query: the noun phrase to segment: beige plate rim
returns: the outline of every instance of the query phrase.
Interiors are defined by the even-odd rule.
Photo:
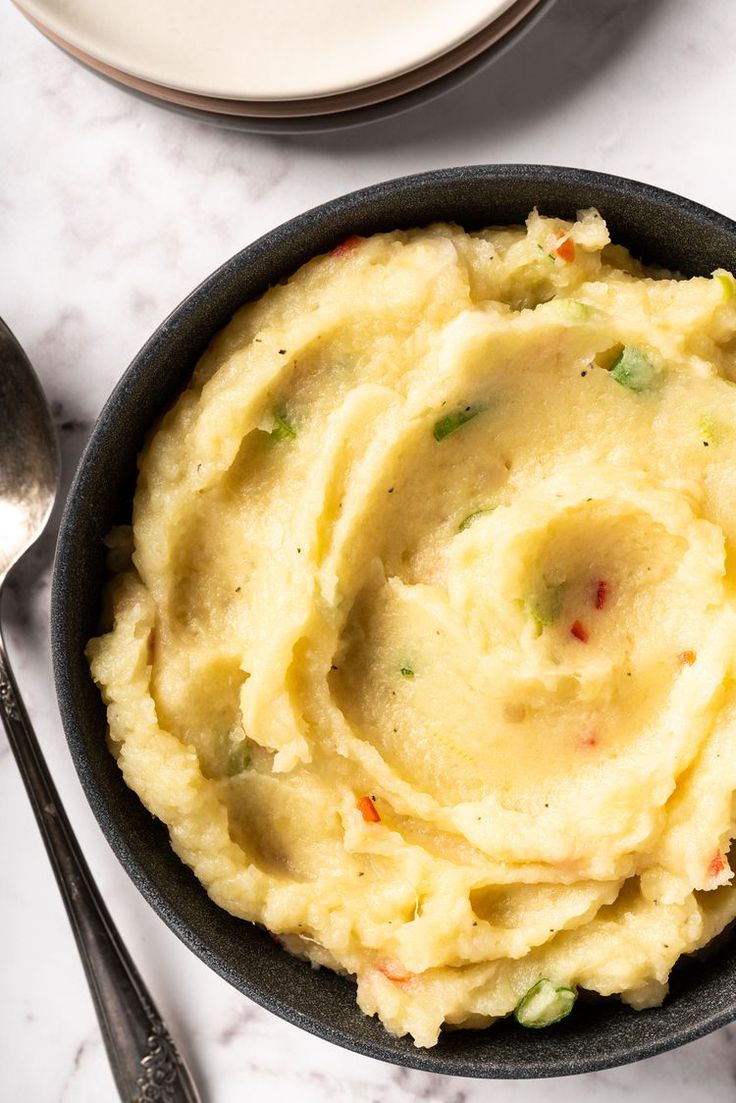
[[[229,99],[202,95],[148,81],[116,68],[79,49],[51,30],[25,9],[21,0],[12,0],[15,6],[42,34],[69,54],[99,73],[133,90],[167,103],[223,115],[263,119],[288,119],[326,115],[376,105],[418,89],[450,73],[476,58],[505,37],[540,4],[542,0],[517,0],[490,24],[465,41],[439,57],[399,76],[361,88],[334,95],[298,100],[251,100]]]
[[[110,67],[140,80],[199,96],[244,101],[289,101],[338,95],[400,76],[444,55],[485,28],[512,6],[515,0],[397,0],[289,0],[145,0],[19,0],[28,14],[72,47]],[[363,47],[355,50],[355,24],[364,25],[367,36]],[[391,26],[390,12],[398,7],[396,27]],[[274,65],[273,51],[281,60]]]

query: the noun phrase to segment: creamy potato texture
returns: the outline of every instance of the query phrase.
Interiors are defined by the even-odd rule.
[[[451,224],[350,240],[241,310],[202,357],[189,387],[154,430],[142,454],[131,528],[114,532],[110,630],[88,645],[92,670],[108,705],[110,742],[126,781],[169,829],[173,846],[220,906],[269,928],[293,951],[357,978],[357,1002],[391,1031],[431,1047],[443,1025],[479,1026],[512,1012],[538,981],[577,990],[619,995],[637,1009],[662,1002],[677,957],[706,944],[736,913],[729,860],[736,786],[736,299],[730,274],[686,280],[642,268],[610,240],[603,220],[592,210],[573,224],[531,213],[526,226],[467,233]]]

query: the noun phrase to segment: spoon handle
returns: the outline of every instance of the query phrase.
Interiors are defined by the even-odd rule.
[[[0,634],[0,711],[10,744],[20,769],[68,914],[83,963],[113,1073],[123,1103],[201,1103],[193,1081],[164,1024],[103,903],[60,802],[14,680]]]

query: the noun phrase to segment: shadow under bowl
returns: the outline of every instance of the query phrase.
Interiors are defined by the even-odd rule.
[[[410,1039],[393,1037],[357,1009],[354,984],[325,969],[317,971],[279,948],[266,932],[219,909],[171,849],[166,828],[153,818],[125,783],[106,744],[106,715],[83,654],[86,643],[97,630],[105,571],[103,538],[114,524],[129,521],[138,453],[152,424],[186,384],[201,353],[239,307],[347,237],[450,220],[469,228],[522,222],[534,205],[543,213],[573,219],[578,209],[595,206],[607,220],[613,241],[627,246],[635,256],[688,275],[707,275],[719,266],[736,271],[736,223],[682,197],[633,181],[592,172],[534,165],[479,165],[400,178],[337,198],[276,228],[229,259],[171,313],[133,360],[100,414],[70,490],[59,533],[52,589],[52,652],[59,705],[71,753],[90,805],[111,847],[137,887],[174,933],[213,970],[257,1003],[299,1027],[343,1047],[388,1062],[439,1073],[488,1078],[531,1078],[581,1073],[638,1060],[684,1044],[736,1019],[736,942],[728,937],[705,960],[682,962],[673,972],[670,995],[662,1007],[635,1013],[615,999],[581,1001],[569,1019],[546,1031],[525,1030],[509,1019],[486,1030],[444,1032],[433,1050],[417,1050]]]

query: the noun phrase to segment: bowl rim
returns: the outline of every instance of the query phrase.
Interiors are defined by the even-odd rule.
[[[365,1040],[296,1010],[285,1001],[244,978],[217,950],[205,944],[163,897],[156,882],[137,859],[124,830],[105,805],[98,780],[84,765],[86,754],[82,725],[76,712],[69,673],[70,647],[64,630],[67,586],[75,549],[75,519],[84,502],[85,482],[103,441],[114,432],[118,406],[128,400],[188,312],[201,310],[218,287],[227,284],[243,267],[263,259],[297,235],[309,234],[327,211],[358,227],[376,201],[407,201],[425,186],[439,184],[454,187],[470,180],[514,183],[522,180],[544,189],[553,184],[578,185],[583,195],[588,187],[619,200],[630,197],[678,215],[694,217],[733,239],[736,249],[736,222],[695,201],[643,182],[589,170],[543,164],[510,164],[458,166],[397,177],[350,192],[313,207],[270,230],[234,254],[199,283],[165,318],[137,353],[105,401],[79,461],[65,501],[59,528],[52,578],[51,607],[51,646],[55,687],[64,730],[77,775],[97,821],[114,854],[146,900],[178,938],[212,970],[266,1010],[316,1036],[364,1056],[415,1069],[476,1078],[513,1079],[575,1075],[628,1064],[679,1047],[736,1020],[736,993],[729,1005],[657,1033],[644,1027],[637,1044],[623,1044],[613,1035],[605,1054],[590,1050],[578,1054],[575,1059],[529,1061],[523,1066],[497,1060],[492,1069],[480,1069],[466,1060],[432,1050],[395,1051],[378,1041]],[[210,331],[210,338],[222,327]]]

